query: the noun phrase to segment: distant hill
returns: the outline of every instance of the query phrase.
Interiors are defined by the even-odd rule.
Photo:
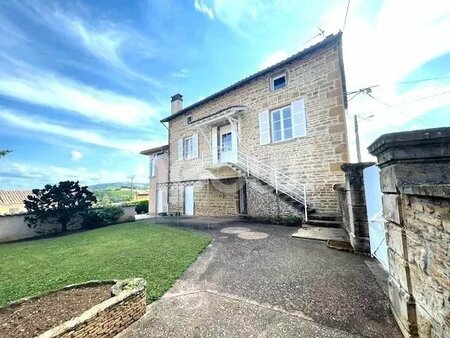
[[[124,189],[131,189],[131,183],[129,182],[116,182],[112,183],[104,183],[91,185],[87,186],[92,190],[104,190],[119,189],[123,188]],[[144,190],[148,189],[148,183],[133,183],[133,189],[142,190]]]

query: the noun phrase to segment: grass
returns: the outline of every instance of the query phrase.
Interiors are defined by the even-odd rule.
[[[84,282],[90,280],[123,279],[142,276],[147,282],[148,300],[154,300],[163,295],[191,264],[210,241],[209,237],[184,230],[142,222],[132,222],[54,238],[27,241],[0,245],[0,308],[11,301],[56,289],[69,284]]]

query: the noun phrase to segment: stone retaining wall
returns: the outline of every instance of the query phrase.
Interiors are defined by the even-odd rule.
[[[380,183],[383,194],[383,215],[386,220],[385,224],[389,263],[389,296],[393,313],[405,337],[450,337],[450,128],[439,128],[403,133],[386,134],[375,141],[369,148],[370,153],[378,157],[378,164],[381,169]]]
[[[142,279],[137,278],[124,281],[118,281],[112,288],[113,297],[93,307],[79,316],[57,326],[37,336],[37,338],[86,338],[90,337],[103,338],[113,337],[144,315],[146,306],[146,282]],[[92,282],[83,284],[66,287],[65,289],[70,288],[90,285]]]

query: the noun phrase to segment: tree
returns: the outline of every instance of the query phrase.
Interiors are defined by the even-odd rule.
[[[0,149],[0,158],[5,157],[7,154],[12,152],[12,150],[4,149]]]
[[[62,233],[67,231],[68,225],[73,221],[76,216],[84,217],[89,209],[97,200],[93,193],[88,190],[86,186],[80,186],[78,181],[63,181],[56,185],[47,185],[42,189],[32,189],[33,195],[29,195],[25,201],[24,199],[25,206],[30,215],[25,217],[29,227],[35,230],[39,225],[41,228],[47,223],[51,223],[55,222],[60,224]],[[41,229],[42,233],[46,229]]]

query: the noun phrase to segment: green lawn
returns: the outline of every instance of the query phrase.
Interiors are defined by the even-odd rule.
[[[146,279],[148,286],[148,299],[153,300],[159,298],[183,273],[210,241],[209,237],[180,229],[140,222],[132,222],[55,238],[35,240],[0,245],[0,307],[10,301],[56,289],[69,284],[98,279],[120,279],[139,277]]]

